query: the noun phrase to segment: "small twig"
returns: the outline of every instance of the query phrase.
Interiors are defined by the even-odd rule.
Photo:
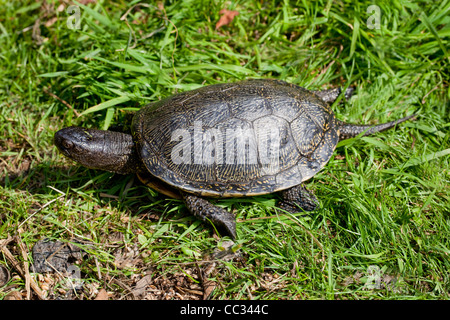
[[[166,28],[164,25],[163,27],[161,27],[140,38],[139,40],[141,41],[149,38],[156,34],[156,33],[160,32]]]
[[[54,199],[48,202],[34,212],[21,223],[17,228],[18,229],[30,219],[39,212],[54,202],[66,196],[63,194],[57,198]]]
[[[125,21],[125,22],[133,36],[134,41],[133,45],[128,47],[128,48],[132,49],[136,47],[137,43],[137,41],[135,33],[133,29],[128,22],[127,17],[132,10],[137,7],[140,6],[150,7],[151,5],[144,3],[138,3],[127,10],[124,15],[120,18],[121,21]],[[115,51],[124,51],[125,49],[121,48],[123,49],[118,49]],[[128,45],[130,44],[129,42]]]
[[[81,114],[77,112],[73,106],[72,106],[67,102],[56,95],[49,91],[45,88],[43,88],[43,91],[47,94],[56,99],[72,110],[77,117],[81,116],[79,115]]]
[[[110,283],[112,282],[116,284],[126,291],[128,291],[131,295],[133,298],[133,300],[137,300],[137,298],[132,289],[128,285],[121,281],[113,277],[111,277],[107,275],[108,276],[106,276]]]
[[[20,249],[22,255],[23,261],[23,269],[25,281],[25,286],[27,294],[27,300],[30,300],[31,296],[31,283],[32,279],[29,272],[29,268],[28,257],[25,246],[24,245],[21,239],[20,235],[20,231],[19,230],[19,235],[16,235],[15,237]]]
[[[8,237],[8,238],[4,240],[0,240],[0,251],[4,254],[6,258],[13,267],[19,274],[22,277],[26,279],[26,273],[22,268],[19,261],[16,259],[6,246],[8,243],[12,241],[12,237]],[[45,300],[45,296],[44,294],[34,280],[29,274],[29,272],[28,271],[28,275],[30,283],[30,287],[37,295],[39,299],[44,300]],[[22,256],[25,252],[21,246]],[[20,247],[20,245],[21,241],[18,241]],[[28,297],[28,293],[27,291],[27,295]]]
[[[52,186],[48,185],[47,187],[59,193],[60,193],[60,194],[65,196],[67,194],[62,191]]]
[[[100,268],[100,265],[96,256],[94,256],[94,259],[97,271],[97,275],[99,280],[102,280],[102,276]]]
[[[13,239],[8,233],[8,237],[5,239],[0,240],[0,252],[2,252],[4,247],[9,244],[9,243],[13,241]]]
[[[435,90],[441,85],[442,81],[440,81],[436,86],[427,93],[425,95],[422,100],[422,104],[424,104],[427,97],[427,96]]]

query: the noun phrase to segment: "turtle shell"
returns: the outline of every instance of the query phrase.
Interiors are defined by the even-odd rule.
[[[241,82],[212,85],[177,94],[146,106],[137,112],[133,119],[133,135],[143,162],[151,175],[176,188],[202,196],[233,197],[266,194],[290,188],[312,177],[329,161],[338,141],[338,131],[335,116],[329,106],[313,93],[301,87],[277,80],[247,80]]]

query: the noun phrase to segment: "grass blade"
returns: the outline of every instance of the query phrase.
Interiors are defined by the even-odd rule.
[[[104,109],[109,108],[118,104],[126,102],[130,100],[130,97],[126,96],[122,96],[120,97],[114,98],[89,108],[82,112],[80,115],[81,116],[91,113],[100,111]]]

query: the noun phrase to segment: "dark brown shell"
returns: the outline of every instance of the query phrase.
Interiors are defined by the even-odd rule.
[[[338,141],[338,131],[334,114],[327,104],[311,92],[303,88],[277,80],[249,80],[235,83],[212,85],[181,93],[143,107],[135,116],[133,122],[133,135],[142,159],[149,172],[173,187],[199,195],[227,197],[265,194],[290,188],[312,177],[329,161]]]

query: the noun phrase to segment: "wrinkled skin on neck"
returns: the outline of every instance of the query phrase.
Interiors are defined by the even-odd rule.
[[[77,127],[69,127],[59,130],[55,135],[54,142],[57,147],[64,155],[86,167],[94,169],[99,169],[121,174],[136,173],[144,171],[143,165],[137,153],[136,148],[131,135],[125,133],[92,129],[88,129]]]

